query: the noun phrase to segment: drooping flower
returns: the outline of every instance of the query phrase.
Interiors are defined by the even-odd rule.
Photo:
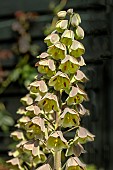
[[[75,30],[75,38],[78,40],[80,40],[84,38],[84,31],[79,25]]]
[[[61,131],[57,131],[55,132],[48,137],[47,143],[47,147],[50,149],[54,149],[54,151],[58,151],[64,149],[65,147],[66,149],[68,145],[66,140],[63,136],[62,132]]]
[[[53,74],[54,76],[55,70],[56,68],[53,60],[51,59],[46,59],[42,60],[35,64],[35,66],[38,66],[38,71],[43,74],[46,74],[46,76],[51,77]]]
[[[66,46],[60,42],[55,43],[54,45],[50,46],[49,45],[48,52],[51,56],[52,58],[56,60],[63,59],[64,59],[67,52],[66,50]]]
[[[77,71],[71,80],[71,83],[76,82],[76,83],[79,82],[84,82],[88,81],[88,79],[82,71],[78,70]]]
[[[30,91],[34,93],[36,93],[40,92],[42,95],[42,93],[46,93],[48,90],[46,83],[42,80],[38,81],[39,80],[32,82],[30,85]]]
[[[91,134],[88,130],[82,127],[78,127],[80,128],[78,129],[74,140],[76,144],[77,142],[78,144],[78,142],[82,144],[83,144],[89,141],[89,142],[94,140],[95,135]]]
[[[52,45],[59,41],[60,39],[59,35],[55,33],[51,33],[51,34],[47,36],[44,40],[45,44],[46,42],[48,46]]]
[[[49,81],[49,86],[53,86],[56,91],[60,91],[62,88],[64,90],[69,89],[70,85],[70,80],[66,74],[59,71],[58,71],[55,76],[51,77],[51,79]]]
[[[59,20],[56,24],[56,30],[60,33],[61,33],[65,30],[67,29],[68,25],[68,20]]]
[[[65,30],[61,37],[61,42],[67,46],[71,45],[74,39],[74,32],[71,30]]]
[[[59,11],[57,14],[58,18],[63,19],[66,17],[67,12],[65,11]]]
[[[58,101],[57,96],[51,93],[46,93],[46,94],[38,103],[39,107],[43,109],[45,112],[49,112],[53,110],[54,111],[59,111],[60,109],[59,110],[59,105]]]
[[[86,165],[80,161],[81,160],[77,157],[70,157],[67,161],[66,166],[66,170],[85,170]]]
[[[69,51],[70,55],[71,55],[76,58],[79,57],[85,53],[85,49],[82,43],[79,42],[75,40],[72,42],[71,48],[70,46]]]
[[[60,70],[61,68],[61,71],[68,74],[72,74],[76,73],[76,72],[80,67],[79,63],[76,58],[73,57],[69,55],[65,55],[67,56],[62,60],[60,65],[59,68]]]
[[[83,102],[83,100],[88,100],[87,94],[77,86],[77,87],[72,86],[72,88],[69,94],[69,97],[67,99],[67,104],[70,105],[79,104]]]
[[[26,123],[26,131],[29,132],[33,133],[37,135],[37,138],[43,138],[43,137],[45,133],[45,129],[44,120],[41,118],[37,116],[35,116],[35,117],[30,120],[30,121]]]
[[[66,107],[60,117],[61,119],[61,124],[64,128],[68,127],[72,127],[75,126],[75,127],[79,125],[79,120],[80,122],[79,114],[73,109],[67,108]]]
[[[81,23],[81,19],[79,14],[77,13],[76,13],[72,16],[71,21],[71,25],[74,27],[76,27]]]

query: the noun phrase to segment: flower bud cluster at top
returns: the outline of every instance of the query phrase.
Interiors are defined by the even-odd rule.
[[[85,62],[82,56],[85,52],[83,44],[78,41],[84,39],[84,30],[78,25],[81,23],[81,19],[78,13],[74,13],[72,9],[65,11],[60,11],[57,15],[59,19],[57,23],[54,31],[43,40],[48,46],[47,52],[43,52],[39,57],[38,55],[39,60],[36,64],[39,73],[34,82],[29,85],[29,94],[22,98],[21,100],[24,106],[24,107],[19,109],[18,113],[23,115],[18,121],[17,127],[21,130],[16,131],[12,133],[13,138],[21,141],[16,148],[16,153],[14,152],[10,153],[15,157],[7,162],[16,167],[22,170],[24,170],[23,166],[24,162],[27,162],[28,166],[36,168],[39,163],[44,163],[46,160],[46,154],[53,153],[66,149],[65,157],[70,156],[65,166],[65,170],[70,170],[74,168],[80,170],[85,169],[85,165],[80,161],[78,157],[85,151],[82,145],[88,141],[94,140],[94,136],[89,131],[84,128],[80,126],[81,117],[88,113],[81,103],[88,100],[87,94],[83,89],[81,85],[82,83],[87,81],[88,79],[85,75],[80,69],[80,67],[84,66]],[[70,139],[67,141],[65,134],[69,132],[74,129],[75,135],[74,139]],[[36,169],[38,170],[47,169],[54,169],[47,163]],[[27,156],[23,158],[23,153],[26,153]],[[64,95],[68,96],[64,102]]]

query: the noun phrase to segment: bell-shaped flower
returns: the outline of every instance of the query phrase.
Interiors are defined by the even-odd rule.
[[[65,11],[59,11],[57,14],[58,18],[63,19],[66,17],[67,12]]]
[[[69,145],[69,146],[66,152],[66,157],[69,156],[73,155],[77,157],[78,157],[82,154],[80,153],[86,153],[86,152],[83,147],[80,143],[77,143],[77,144],[73,142],[72,141]]]
[[[60,109],[59,110],[59,105],[58,101],[57,96],[51,93],[46,93],[46,94],[38,103],[39,107],[41,108],[46,112],[51,112],[52,110],[55,111],[59,111]]]
[[[89,141],[90,143],[90,141],[94,141],[94,139],[95,135],[91,134],[88,130],[82,127],[78,127],[80,128],[78,129],[74,140],[76,144],[77,142],[78,144],[78,142],[82,144],[83,144]]]
[[[38,56],[36,58],[44,59],[50,56],[49,55],[47,52],[44,52],[42,53]]]
[[[25,107],[20,107],[17,111],[16,113],[21,115],[25,115],[26,113]]]
[[[24,140],[24,135],[22,131],[20,130],[16,130],[18,131],[15,131],[11,133],[11,137],[13,137],[13,139],[18,141],[19,140]]]
[[[66,75],[68,74],[63,73],[59,71],[58,71],[55,76],[51,77],[51,79],[49,81],[49,86],[53,86],[56,91],[60,91],[61,89],[65,90],[70,88],[70,80],[68,76]]]
[[[50,149],[54,149],[54,151],[59,151],[63,149],[67,148],[68,144],[67,145],[67,141],[63,136],[63,135],[61,131],[57,131],[55,132],[48,137],[47,143],[47,147]]]
[[[67,10],[67,14],[70,15],[74,14],[73,13],[73,9],[71,8]]]
[[[81,160],[77,157],[71,157],[67,160],[66,165],[66,170],[85,170],[86,165],[80,161]]]
[[[85,53],[85,49],[82,43],[81,43],[77,41],[75,39],[69,49],[69,51],[70,55],[71,55],[76,58],[79,57]]]
[[[75,127],[79,125],[80,118],[78,113],[73,109],[67,108],[66,107],[60,117],[61,119],[61,124],[64,128],[68,127],[72,127],[75,126]]]
[[[23,149],[25,153],[26,151],[28,154],[33,156],[33,162],[34,168],[38,163],[42,163],[46,161],[46,157],[44,153],[41,151],[40,152],[39,146],[39,142],[37,141],[31,140],[27,142],[23,145]]]
[[[32,104],[34,105],[31,105],[27,107],[26,108],[27,113],[25,114],[31,117],[35,116],[33,115],[38,116],[41,112],[42,114],[42,110],[40,110],[40,109],[36,104]]]
[[[32,104],[33,103],[33,99],[31,98],[29,94],[25,95],[27,96],[21,98],[21,101],[23,105],[27,106]]]
[[[36,169],[37,170],[52,170],[52,169],[49,164],[45,164]]]
[[[35,64],[37,65],[34,66],[38,66],[38,71],[43,74],[45,74],[49,77],[52,77],[50,76],[54,75],[55,71],[56,68],[53,60],[51,59],[46,59],[48,60],[44,59],[46,60],[42,60]]]
[[[61,42],[67,46],[71,45],[73,40],[74,40],[74,32],[71,30],[65,30],[61,37]]]
[[[18,120],[18,124],[19,124],[21,128],[25,129],[25,124],[30,121],[30,118],[27,116],[23,116]]]
[[[67,51],[66,50],[66,46],[60,42],[58,42],[53,45],[48,47],[48,52],[51,56],[52,58],[56,60],[63,59],[64,59]]]
[[[24,151],[32,154],[34,157],[38,155],[39,153],[39,142],[37,141],[31,140],[27,142],[23,145],[23,147]]]
[[[36,167],[37,167],[37,164],[40,164],[41,162],[41,164],[44,163],[45,163],[46,159],[47,159],[44,153],[40,150],[39,149],[39,154],[35,157],[33,159],[33,166]]]
[[[82,116],[91,114],[88,112],[90,111],[85,108],[84,107],[82,104],[78,104],[77,106],[76,104],[76,108],[77,112]]]
[[[75,30],[75,38],[78,40],[80,40],[84,38],[84,31],[79,25]]]
[[[48,46],[52,45],[59,41],[60,39],[59,35],[55,33],[51,33],[51,34],[47,36],[44,40],[44,41],[47,45]]]
[[[77,60],[80,66],[82,66],[86,65],[83,57],[81,56],[77,58]]]
[[[17,158],[12,158],[12,159],[7,161],[7,162],[10,166],[11,169],[18,170],[19,169],[20,170],[24,170],[23,166],[22,168],[22,162],[23,164],[22,158],[20,161],[20,159],[16,157]]]
[[[26,130],[27,132],[31,132],[37,135],[38,138],[43,138],[43,136],[45,133],[45,129],[44,120],[41,118],[37,116],[35,116],[35,117],[31,119],[27,124],[26,122]]]
[[[71,83],[76,82],[76,83],[79,82],[84,82],[88,81],[88,79],[82,71],[78,70],[77,71],[71,80]]]
[[[56,24],[56,30],[60,33],[61,33],[65,30],[67,29],[68,25],[68,20],[59,20]]]
[[[83,102],[83,100],[88,100],[87,94],[77,86],[77,87],[72,86],[72,88],[69,94],[69,97],[67,99],[67,104],[69,105],[73,105],[78,104]]]
[[[79,14],[77,13],[76,13],[72,16],[71,21],[71,25],[74,27],[76,27],[81,23],[81,19]]]
[[[69,74],[74,74],[80,67],[78,62],[77,59],[69,55],[65,55],[67,56],[62,60],[60,65],[59,68],[59,70],[60,68],[62,72]]]
[[[38,81],[39,80],[32,82],[30,85],[30,91],[34,93],[38,93],[38,92],[42,94],[42,93],[46,93],[48,90],[46,83],[42,80]]]

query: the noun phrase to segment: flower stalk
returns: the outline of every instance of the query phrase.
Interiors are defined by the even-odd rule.
[[[24,106],[23,108],[19,109],[18,113],[24,115],[18,122],[17,126],[20,130],[13,132],[12,137],[13,137],[21,142],[17,146],[18,154],[14,152],[12,154],[15,158],[8,161],[13,167],[16,166],[21,170],[25,170],[23,168],[24,162],[28,162],[27,163],[29,167],[28,170],[30,170],[31,166],[37,170],[42,170],[43,168],[49,170],[60,170],[65,167],[66,170],[70,170],[74,169],[85,170],[85,164],[81,162],[79,158],[82,153],[86,153],[82,145],[89,141],[94,141],[94,136],[88,130],[84,128],[80,125],[82,117],[88,113],[87,109],[83,108],[82,102],[88,100],[87,94],[82,87],[83,87],[83,83],[89,79],[85,75],[80,69],[86,64],[82,56],[86,52],[83,44],[78,41],[84,39],[84,31],[79,25],[81,22],[80,14],[74,13],[72,9],[70,9],[66,11],[61,11],[57,14],[59,19],[53,32],[45,38],[45,42],[48,47],[47,51],[38,56],[38,60],[36,64],[38,71],[38,75],[35,80],[29,86],[29,94],[25,97],[21,99]],[[63,165],[61,154],[63,151],[66,163]],[[72,130],[75,134],[73,139],[69,137]],[[54,165],[49,159],[49,154],[54,160]],[[68,138],[66,137],[68,134]],[[67,161],[67,157],[69,158]]]

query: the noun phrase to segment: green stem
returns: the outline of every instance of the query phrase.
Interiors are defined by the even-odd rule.
[[[55,151],[54,158],[54,170],[61,170],[61,151],[57,151],[56,153]]]
[[[54,170],[61,170],[61,151],[56,151],[54,154]],[[58,125],[59,123],[59,117],[60,115],[57,111],[56,114],[56,119],[55,117],[56,121],[55,119],[56,123],[56,127],[59,131],[61,129],[57,127],[60,125]],[[61,99],[61,95],[60,91],[58,92],[56,93],[58,94],[56,94],[58,98],[60,108],[61,110],[62,103]]]

